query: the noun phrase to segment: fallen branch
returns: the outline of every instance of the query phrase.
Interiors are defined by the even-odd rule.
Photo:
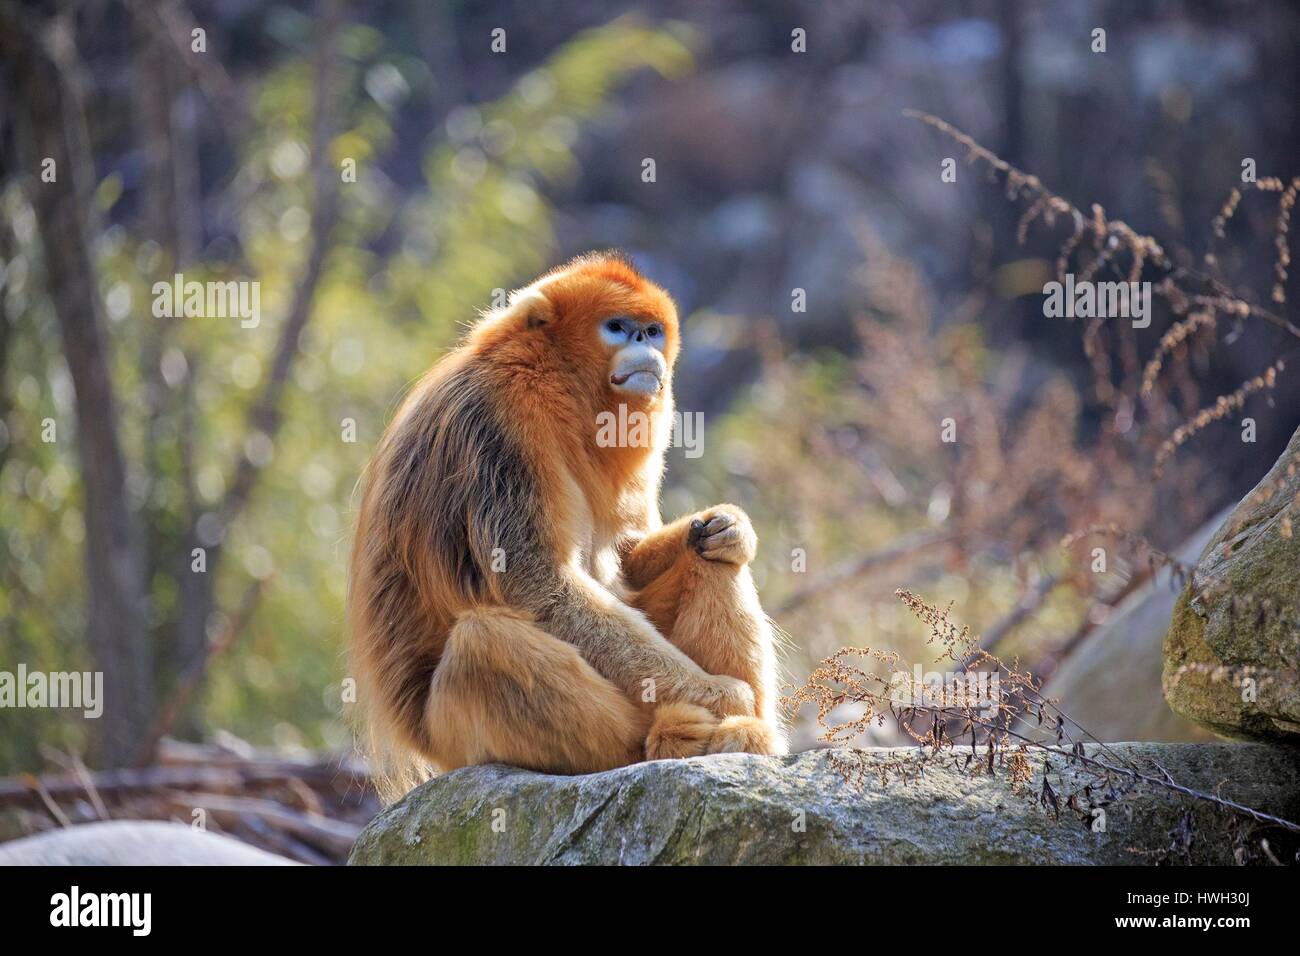
[[[279,830],[293,835],[312,845],[336,855],[346,856],[361,830],[361,825],[334,820],[327,817],[293,811],[276,802],[264,799],[234,796],[199,791],[174,793],[168,796],[173,805],[189,811],[201,809],[221,819],[234,819],[251,816],[267,822]]]
[[[29,805],[39,802],[41,791],[55,799],[81,798],[91,786],[103,797],[165,789],[199,789],[230,792],[241,791],[251,786],[284,783],[297,779],[320,786],[355,781],[354,775],[344,764],[331,760],[305,764],[286,762],[259,761],[227,766],[183,765],[111,770],[91,774],[88,778],[73,773],[40,777],[30,774],[0,779],[0,805]]]
[[[311,865],[344,863],[358,832],[380,807],[365,764],[350,755],[299,755],[257,750],[230,735],[218,734],[218,743],[201,744],[162,739],[156,749],[160,763],[149,767],[88,772],[77,757],[46,749],[46,757],[60,771],[41,776],[28,774],[0,780],[1,818],[12,821],[4,835],[13,836],[13,821],[23,834],[107,819],[137,819],[176,820],[182,807],[187,819],[196,807],[207,811],[209,831],[225,834],[265,850]]]

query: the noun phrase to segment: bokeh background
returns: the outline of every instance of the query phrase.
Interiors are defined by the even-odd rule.
[[[705,413],[702,456],[669,455],[666,516],[729,499],[750,512],[761,540],[756,576],[767,605],[790,638],[786,664],[792,684],[839,646],[871,644],[928,664],[925,633],[892,594],[906,586],[952,611],[1000,653],[1057,678],[1080,658],[1087,663],[1061,693],[1104,722],[1100,736],[1190,739],[1198,733],[1169,714],[1158,690],[1159,640],[1174,594],[1136,537],[1174,553],[1266,471],[1300,420],[1294,372],[1185,443],[1158,477],[1153,455],[1180,422],[1293,351],[1296,339],[1264,322],[1222,316],[1172,350],[1151,397],[1137,397],[1142,367],[1178,316],[1158,299],[1151,328],[1087,334],[1083,322],[1044,318],[1041,293],[1071,229],[1035,220],[965,150],[903,110],[918,109],[945,119],[1085,211],[1094,204],[1158,240],[1176,264],[1203,268],[1276,313],[1278,195],[1249,192],[1217,241],[1210,225],[1251,157],[1261,177],[1297,174],[1300,13],[1293,5],[1222,0],[906,0],[865,3],[565,2],[89,0],[0,6],[0,670],[104,670],[109,700],[98,722],[62,710],[0,709],[0,774],[45,770],[76,757],[94,765],[148,765],[164,738],[297,753],[346,751],[344,593],[356,479],[403,390],[493,297],[580,251],[619,246],[677,298],[685,324],[678,407]],[[151,286],[179,271],[188,279],[260,281],[262,319],[255,329],[228,318],[155,318]],[[1129,533],[1062,548],[1063,535],[1109,522]],[[62,149],[57,184],[42,183],[40,159]],[[800,746],[817,742],[806,714],[796,722]],[[958,424],[956,444],[939,440],[945,417]],[[957,182],[940,180],[946,157],[957,158]],[[1242,416],[1256,420],[1256,441],[1242,441]],[[1092,547],[1106,548],[1106,571],[1094,570]]]

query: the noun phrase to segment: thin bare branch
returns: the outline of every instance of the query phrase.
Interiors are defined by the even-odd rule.
[[[956,532],[948,530],[923,530],[904,535],[882,549],[839,564],[802,587],[784,600],[770,612],[773,617],[781,617],[792,612],[820,595],[864,576],[893,567],[902,562],[914,559],[931,550],[953,542],[957,537]]]

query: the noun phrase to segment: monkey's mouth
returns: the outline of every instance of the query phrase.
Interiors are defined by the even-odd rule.
[[[616,389],[621,391],[647,395],[657,394],[662,388],[662,379],[657,365],[653,366],[647,364],[618,369],[610,377],[609,382]]]
[[[617,389],[626,389],[630,392],[657,392],[663,385],[658,376],[648,368],[638,368],[637,371],[610,376],[610,385]],[[645,388],[648,384],[652,388]]]
[[[658,394],[667,380],[669,369],[663,356],[656,350],[648,345],[637,343],[623,348],[615,355],[609,381],[610,386],[618,392],[649,397]]]

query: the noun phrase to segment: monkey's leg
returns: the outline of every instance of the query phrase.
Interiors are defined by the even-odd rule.
[[[650,713],[640,709],[620,690],[598,674],[573,646],[546,633],[521,614],[505,609],[484,609],[463,613],[453,626],[433,678],[427,713],[434,761],[445,770],[497,761],[547,772],[571,774],[605,770],[643,760]]]
[[[785,753],[787,748],[784,730],[776,716],[777,672],[775,641],[771,625],[761,607],[748,565],[757,543],[747,517],[735,506],[723,505],[672,523],[637,544],[624,558],[624,578],[638,591],[633,601],[668,639],[709,673],[728,675],[747,682],[755,692],[755,716],[728,716],[719,723],[705,747],[705,752],[745,751],[759,753]]]
[[[450,633],[432,683],[428,714],[433,759],[445,771],[467,765],[500,762],[556,773],[584,773],[605,770],[650,758],[688,756],[704,752],[719,722],[708,710],[686,703],[664,704],[650,712],[638,707],[583,659],[575,647],[544,632],[524,616],[502,608],[463,613]]]
[[[775,644],[770,624],[762,610],[748,567],[712,561],[687,551],[663,574],[638,595],[637,602],[657,626],[666,627],[660,622],[672,618],[672,625],[664,630],[668,638],[709,673],[729,675],[747,682],[754,690],[756,716],[727,716],[718,724],[703,751],[709,753],[739,751],[772,754],[786,753],[788,743],[776,714],[777,689]]]

